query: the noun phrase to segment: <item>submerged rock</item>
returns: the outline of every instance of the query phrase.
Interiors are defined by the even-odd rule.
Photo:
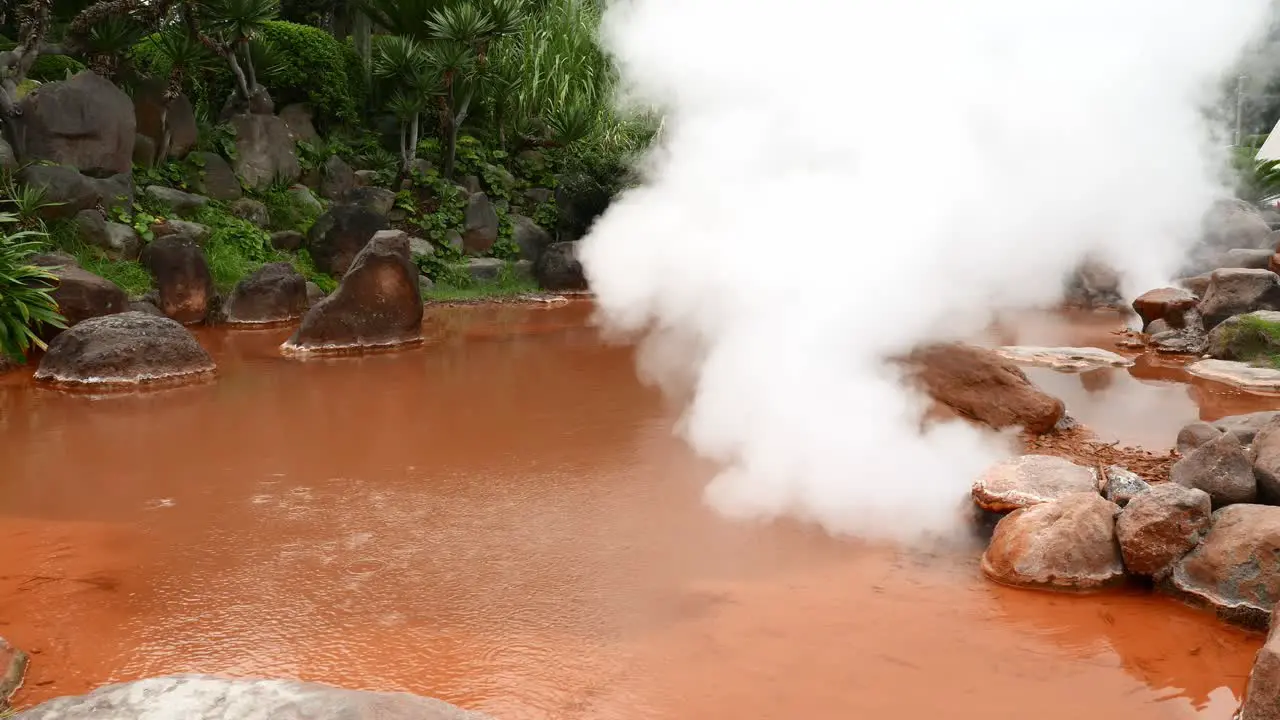
[[[1170,481],[1185,487],[1203,490],[1211,497],[1214,508],[1239,503],[1251,503],[1257,498],[1257,483],[1249,457],[1244,448],[1233,434],[1223,433],[1218,437],[1208,441],[1174,464],[1170,471]]]
[[[1133,499],[1118,516],[1116,530],[1126,568],[1132,573],[1159,578],[1163,577],[1176,561],[1199,544],[1211,521],[1211,499],[1205,492],[1171,483],[1163,483],[1151,488]]]
[[[1265,627],[1272,609],[1280,598],[1280,508],[1253,504],[1236,504],[1215,511],[1207,535],[1199,545],[1175,564],[1171,577],[1171,589],[1188,598],[1215,608],[1221,617],[1254,627]]]
[[[905,359],[909,377],[920,384],[931,397],[961,415],[997,429],[1021,426],[1034,433],[1049,432],[1063,416],[1065,409],[1062,401],[1045,393],[1029,381],[1020,369],[991,350],[958,343],[932,345],[919,348]]]
[[[22,713],[21,720],[150,720],[164,718],[187,720],[490,720],[487,715],[462,709],[439,700],[403,693],[389,693],[351,690],[293,680],[234,679],[196,675],[178,675],[103,686],[86,695],[51,700]]]
[[[1241,388],[1263,392],[1280,392],[1280,370],[1264,367],[1255,367],[1243,362],[1211,359],[1198,361],[1186,367],[1186,371],[1193,376]]]
[[[1079,591],[1098,589],[1124,580],[1124,569],[1114,523],[1119,507],[1092,491],[1067,495],[1052,501],[1017,510],[999,521],[981,563],[984,573],[998,582],[1013,585]]]
[[[8,641],[0,636],[0,713],[6,708],[10,699],[22,685],[28,661],[28,655],[21,650],[12,646]]]
[[[1150,489],[1150,485],[1138,475],[1120,466],[1113,465],[1106,468],[1105,475],[1104,497],[1122,507],[1126,506],[1132,499]]]
[[[215,368],[213,361],[188,330],[174,320],[136,312],[126,312],[87,320],[63,332],[51,343],[35,374],[36,380],[77,385],[131,385],[212,373]]]
[[[417,268],[410,262],[407,236],[403,231],[379,231],[358,254],[335,292],[317,303],[306,313],[298,330],[285,344],[284,350],[296,352],[335,352],[401,345],[420,341],[423,304],[419,292]]]
[[[1280,623],[1272,623],[1266,642],[1256,655],[1250,674],[1243,701],[1237,720],[1280,720]]]
[[[1003,461],[986,470],[972,485],[971,494],[976,504],[988,511],[1004,512],[1052,501],[1071,494],[1090,492],[1097,494],[1097,478],[1094,470],[1073,463],[1060,457],[1043,455],[1024,455]]]
[[[307,284],[306,279],[287,262],[277,262],[264,265],[240,281],[230,295],[223,309],[226,321],[230,323],[256,324],[282,322],[301,317],[308,307]]]
[[[1129,367],[1135,364],[1133,360],[1109,351],[1091,347],[1057,347],[1005,346],[993,349],[997,354],[1006,359],[1019,365],[1045,367],[1064,372],[1080,372],[1101,368],[1116,368]]]

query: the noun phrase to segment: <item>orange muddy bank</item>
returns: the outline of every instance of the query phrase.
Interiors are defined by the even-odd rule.
[[[440,309],[427,318],[434,341],[404,353],[302,361],[280,358],[274,350],[290,329],[201,333],[220,366],[218,382],[170,392],[95,399],[33,387],[20,373],[0,380],[0,634],[34,653],[20,706],[116,680],[183,671],[291,676],[357,687],[411,690],[490,712],[501,719],[668,720],[892,717],[1009,720],[1229,718],[1260,640],[1175,603],[1135,593],[1070,598],[995,587],[980,578],[973,547],[919,555],[833,539],[800,525],[757,526],[724,521],[701,504],[699,492],[710,471],[670,435],[671,410],[635,381],[630,351],[602,346],[585,324],[588,305]],[[1183,423],[1198,413],[1184,386],[1181,391]],[[1142,385],[1121,371],[1112,386]]]

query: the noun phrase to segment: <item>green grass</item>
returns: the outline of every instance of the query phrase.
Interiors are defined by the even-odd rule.
[[[328,294],[337,288],[338,283],[333,277],[320,271],[316,267],[307,249],[300,249],[296,255],[290,259],[294,268],[308,280],[314,283]]]
[[[504,273],[496,281],[487,283],[474,283],[464,287],[458,287],[440,284],[424,294],[424,300],[442,302],[460,302],[512,298],[540,292],[536,282],[529,278],[517,277],[510,273]]]
[[[1257,365],[1280,369],[1280,323],[1272,322],[1256,316],[1242,315],[1235,320],[1234,327],[1223,331],[1226,335],[1223,339],[1227,345],[1240,360]]]

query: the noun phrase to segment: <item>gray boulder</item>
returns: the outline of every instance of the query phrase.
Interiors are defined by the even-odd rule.
[[[1200,544],[1175,564],[1171,576],[1170,589],[1187,599],[1216,609],[1220,617],[1254,627],[1265,628],[1273,608],[1280,599],[1280,508],[1253,504],[1236,504],[1214,511],[1209,530]]]
[[[19,168],[19,165],[16,154],[7,141],[0,137],[0,171],[13,172]]]
[[[577,242],[558,242],[547,246],[540,256],[534,268],[534,274],[540,286],[550,291],[575,291],[586,290],[588,286],[582,266],[577,257]]]
[[[1233,434],[1224,433],[1197,448],[1173,465],[1170,472],[1170,480],[1185,487],[1203,490],[1211,497],[1214,509],[1238,503],[1251,503],[1257,498],[1258,484],[1254,477],[1253,466],[1244,448]]]
[[[539,204],[547,202],[553,199],[555,193],[551,189],[545,188],[531,188],[524,191],[523,195],[530,203]]]
[[[1228,250],[1221,254],[1214,263],[1215,269],[1224,268],[1268,269],[1270,260],[1275,251],[1270,247],[1263,248],[1236,248]]]
[[[1212,422],[1213,426],[1220,431],[1233,433],[1240,441],[1244,445],[1252,444],[1258,432],[1280,415],[1280,411],[1261,411],[1252,413],[1224,417]]]
[[[350,690],[293,680],[236,679],[194,675],[178,675],[104,686],[84,696],[57,698],[22,713],[21,720],[158,720],[165,718],[188,720],[491,720],[487,715],[462,709],[439,700],[403,693],[388,693]]]
[[[31,263],[47,267],[57,277],[57,285],[51,294],[69,327],[89,319],[119,313],[125,311],[128,300],[126,293],[115,283],[81,268],[72,261],[68,262],[64,259],[52,254],[30,258]]]
[[[1124,306],[1124,299],[1120,291],[1120,275],[1116,270],[1105,263],[1093,258],[1089,258],[1084,261],[1067,277],[1064,290],[1064,300],[1068,305],[1090,309],[1101,308],[1119,308]]]
[[[385,216],[389,214],[394,206],[396,194],[388,189],[376,187],[355,187],[346,192],[343,197],[344,204],[361,206]]]
[[[389,230],[377,232],[354,259],[335,292],[317,303],[306,313],[298,330],[283,346],[287,352],[340,352],[402,345],[421,341],[423,310],[416,267],[409,261],[408,236],[402,231]]]
[[[63,332],[51,342],[35,374],[37,380],[62,384],[100,386],[141,384],[213,373],[214,362],[187,330],[175,321],[138,312],[126,312],[87,320]],[[57,715],[36,715],[36,717],[57,717]]]
[[[340,200],[355,187],[355,175],[351,167],[340,156],[332,155],[324,162],[321,168],[320,192],[322,196],[332,201]]]
[[[168,237],[182,237],[192,240],[197,243],[203,243],[212,235],[212,229],[200,223],[171,219],[167,219],[154,224],[150,227],[156,239]]]
[[[435,248],[430,242],[424,239],[416,237],[410,237],[409,240],[410,253],[411,259],[415,259],[422,257],[430,257],[435,255]]]
[[[301,247],[306,237],[300,232],[289,230],[273,232],[270,237],[273,248],[284,251],[296,251]]]
[[[261,202],[251,198],[241,198],[230,205],[230,212],[235,216],[251,223],[261,228],[267,228],[270,224],[271,220],[268,208]]]
[[[1209,337],[1205,330],[1201,314],[1195,307],[1185,311],[1175,324],[1163,319],[1154,320],[1146,331],[1150,334],[1150,343],[1159,353],[1172,354],[1202,355],[1209,343]],[[1161,322],[1169,325],[1168,329],[1157,329]]]
[[[1210,282],[1199,308],[1207,328],[1211,329],[1231,316],[1262,310],[1280,310],[1280,276],[1267,270],[1241,269],[1220,269],[1210,273]]]
[[[536,262],[545,248],[551,244],[553,240],[551,235],[530,218],[519,214],[511,214],[510,218],[512,223],[512,239],[520,249],[520,259]]]
[[[225,320],[230,323],[241,324],[259,324],[285,322],[302,316],[309,306],[306,279],[287,262],[268,263],[240,281],[233,290],[223,307]]]
[[[294,142],[305,142],[314,144],[321,138],[314,127],[312,112],[306,104],[294,103],[282,107],[278,113],[279,118],[284,124],[290,136]]]
[[[1251,361],[1260,356],[1270,356],[1280,351],[1280,311],[1260,310],[1227,318],[1217,325],[1208,335],[1207,353],[1213,358],[1229,360]]]
[[[171,208],[176,213],[180,215],[191,215],[198,211],[209,203],[209,198],[204,196],[186,192],[172,188],[152,185],[144,188],[144,193]]]
[[[319,270],[335,277],[341,277],[349,268],[355,257],[377,232],[389,228],[386,216],[364,207],[356,205],[339,205],[322,214],[313,225],[308,233],[306,245]]]
[[[1106,468],[1105,474],[1104,497],[1123,508],[1134,498],[1150,489],[1150,485],[1138,475],[1121,466],[1113,465]]]
[[[1198,544],[1209,528],[1212,513],[1210,497],[1205,492],[1172,483],[1162,483],[1133,498],[1117,518],[1116,530],[1125,566],[1132,573],[1161,579],[1168,573],[1174,563]]]
[[[22,139],[17,154],[24,163],[43,161],[74,167],[86,175],[98,177],[131,172],[136,126],[133,104],[128,96],[109,81],[93,72],[82,72],[68,80],[46,83],[27,94],[17,103],[21,114],[11,120],[15,126],[15,135]]]
[[[141,248],[141,240],[132,226],[109,221],[104,218],[101,212],[95,209],[79,211],[74,218],[82,240],[88,244],[102,249],[109,258],[117,260],[132,260],[137,258]]]
[[[212,199],[224,202],[231,202],[241,199],[243,192],[240,182],[230,164],[219,155],[209,152],[196,152],[190,154],[189,161],[197,169],[187,177],[187,184],[196,192],[207,196]]]
[[[308,187],[298,185],[291,187],[287,192],[289,198],[293,206],[313,215],[317,215],[324,211],[324,206]]]
[[[1249,203],[1232,199],[1217,201],[1205,215],[1202,222],[1203,244],[1208,250],[1219,252],[1237,248],[1264,248],[1269,247],[1270,228],[1258,209]]]
[[[497,280],[506,264],[503,260],[496,258],[468,258],[466,265],[467,272],[474,281],[481,282],[492,282]]]
[[[18,182],[40,188],[44,191],[44,201],[49,204],[39,212],[42,217],[48,219],[72,218],[79,211],[101,206],[107,209],[122,208],[128,210],[132,208],[134,193],[132,175],[127,173],[101,178],[88,177],[72,167],[55,165],[28,165],[18,172]]]
[[[1176,447],[1179,453],[1185,455],[1220,436],[1223,431],[1206,422],[1196,421],[1185,426],[1180,430],[1176,438]]]
[[[236,131],[236,157],[232,166],[236,173],[251,187],[262,188],[281,178],[293,183],[301,176],[301,169],[296,155],[295,144],[284,121],[278,117],[271,115],[249,113],[236,115],[231,118],[231,122]]]
[[[1258,493],[1263,502],[1270,504],[1280,504],[1280,419],[1273,419],[1256,431],[1252,444],[1253,469],[1258,485]]]
[[[474,255],[481,255],[489,251],[497,240],[499,231],[499,221],[496,210],[486,194],[479,192],[473,192],[468,199],[464,214],[464,228],[461,234],[463,248],[466,253]]]
[[[1273,622],[1265,642],[1255,657],[1240,710],[1236,720],[1280,720],[1280,623]]]
[[[158,294],[158,306],[166,316],[184,324],[201,323],[207,318],[216,293],[212,277],[204,253],[199,244],[189,238],[178,236],[170,236],[153,241],[142,251],[141,262],[153,276]]]

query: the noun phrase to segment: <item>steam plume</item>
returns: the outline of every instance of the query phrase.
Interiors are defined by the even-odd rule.
[[[1006,450],[971,428],[951,424],[920,435],[921,398],[905,390],[884,360],[921,342],[965,336],[984,326],[995,308],[1034,306],[1058,300],[1065,274],[1088,252],[1124,269],[1132,292],[1159,285],[1175,269],[1215,192],[1220,156],[1202,111],[1243,46],[1264,29],[1268,0],[897,0],[633,0],[616,4],[606,16],[604,36],[637,97],[667,109],[661,147],[647,160],[645,183],[613,204],[584,242],[581,257],[609,328],[646,335],[643,370],[663,381],[689,377],[693,386],[682,428],[694,448],[728,468],[707,488],[708,500],[727,514],[768,517],[787,514],[819,522],[831,531],[901,539],[950,528],[958,499],[978,472]]]

